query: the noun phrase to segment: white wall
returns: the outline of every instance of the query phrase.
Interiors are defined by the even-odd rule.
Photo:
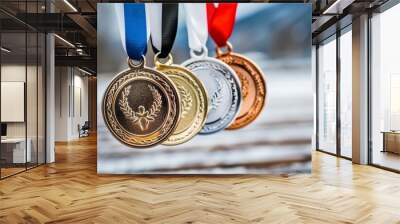
[[[44,107],[45,90],[44,89],[44,76],[41,65],[37,67],[35,66],[15,63],[13,64],[3,64],[1,67],[1,82],[24,82],[26,87],[26,102],[24,102],[20,112],[24,114],[26,113],[26,120],[19,122],[6,122],[7,126],[7,138],[25,138],[26,135],[29,140],[31,150],[32,160],[34,163],[38,157],[39,163],[43,163],[45,158],[44,156],[45,144],[44,138],[45,134],[44,125],[45,127],[45,119],[43,111]],[[10,107],[3,107],[0,109],[4,112],[13,113]],[[24,90],[20,90],[20,94],[25,94]],[[2,95],[2,98],[7,96]]]
[[[56,67],[55,98],[55,139],[57,141],[68,141],[79,138],[78,125],[83,125],[84,122],[88,120],[88,78],[77,69],[69,67]]]
[[[25,78],[26,74],[26,68],[29,74],[35,68],[31,66],[25,67],[25,63],[24,65],[12,64],[6,64],[1,66],[1,81],[11,81],[26,82]],[[25,137],[25,122],[8,122],[7,125],[7,136],[10,137]],[[32,93],[27,92],[28,97],[32,96],[36,96],[36,92]],[[7,108],[0,108],[3,110],[7,110]],[[30,121],[32,117],[28,117],[29,122]]]

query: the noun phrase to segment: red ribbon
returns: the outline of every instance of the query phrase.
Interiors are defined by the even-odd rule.
[[[207,13],[208,27],[208,31],[210,35],[216,43],[218,47],[222,47],[226,46],[227,42],[233,31],[235,20],[237,5],[237,3],[219,3],[217,8],[213,3],[207,3]]]

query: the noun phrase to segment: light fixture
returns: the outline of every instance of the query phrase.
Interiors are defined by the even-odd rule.
[[[53,35],[63,42],[69,46],[73,48],[75,48],[75,45],[68,41],[62,37],[56,34]]]
[[[77,67],[80,72],[81,70],[81,72],[90,76],[94,75],[93,74],[79,67]]]
[[[1,51],[8,53],[9,53],[11,52],[12,51],[4,47],[1,47]]]
[[[69,6],[69,8],[71,8],[74,12],[78,12],[78,10],[67,0],[63,0],[65,4]]]
[[[322,14],[326,15],[327,14],[342,14],[344,9],[354,2],[356,0],[337,0],[325,10],[324,11]]]

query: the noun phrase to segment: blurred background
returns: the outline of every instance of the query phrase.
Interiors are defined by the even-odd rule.
[[[197,136],[187,143],[173,147],[159,146],[148,149],[133,149],[122,145],[111,135],[105,126],[100,108],[98,112],[98,173],[169,173],[234,174],[263,174],[306,173],[311,171],[311,138],[313,130],[313,94],[311,72],[311,4],[253,3],[239,3],[234,31],[230,40],[236,53],[240,53],[253,60],[264,72],[267,85],[267,104],[262,113],[253,123],[239,130],[231,131],[223,131],[209,136]],[[112,4],[98,4],[98,105],[100,107],[104,91],[111,79],[119,72],[127,68],[126,55],[120,42],[119,32],[116,26],[116,16]],[[181,8],[178,32],[173,51],[174,62],[178,64],[189,58],[189,52],[183,7]],[[214,44],[209,37],[208,45],[210,56],[214,55]],[[150,67],[153,55],[150,49],[147,60]]]

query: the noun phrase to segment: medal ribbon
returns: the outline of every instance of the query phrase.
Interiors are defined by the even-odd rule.
[[[207,10],[208,30],[210,35],[216,43],[218,47],[223,47],[227,45],[227,42],[233,31],[235,20],[237,7],[237,3],[220,3],[216,7],[214,3],[207,3]]]
[[[188,37],[189,46],[192,51],[201,52],[204,50],[206,51],[206,44],[208,36],[207,21],[207,14],[206,7],[205,3],[184,3],[184,7],[186,16],[186,23],[187,27]]]
[[[151,41],[154,53],[160,52],[159,58],[164,58],[168,56],[173,46],[175,39],[177,31],[178,21],[178,3],[153,3],[149,5]]]
[[[124,4],[115,4],[115,9],[118,17],[118,22],[122,44],[130,59],[141,61],[146,53],[147,49],[147,44],[149,36],[147,21],[146,7],[144,3],[126,3]]]

